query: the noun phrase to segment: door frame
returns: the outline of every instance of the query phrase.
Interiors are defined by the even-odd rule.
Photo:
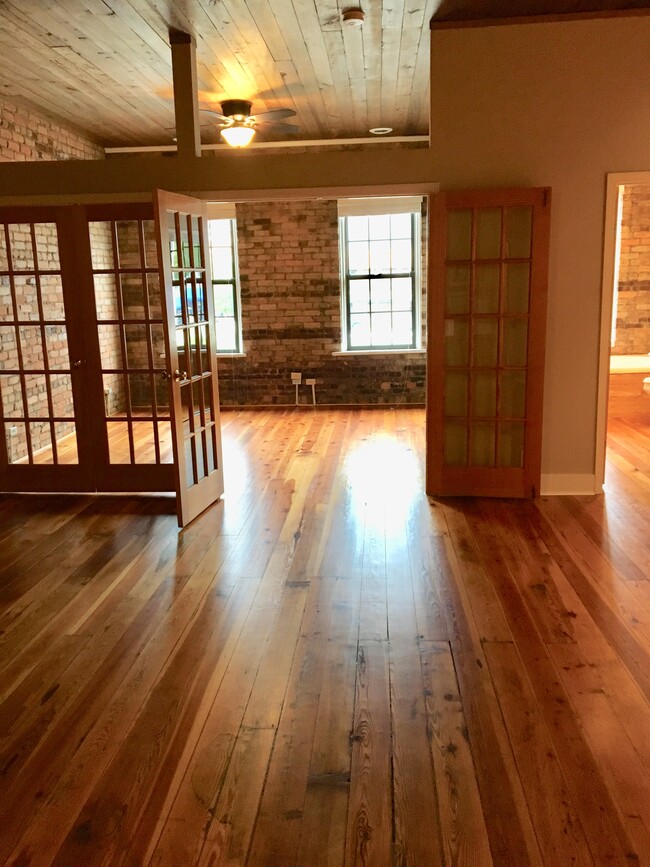
[[[607,440],[607,430],[609,387],[609,373],[615,285],[617,279],[620,239],[618,220],[619,199],[622,187],[626,185],[650,185],[650,170],[640,172],[620,172],[607,174],[604,220],[604,229],[599,348],[596,424],[595,491],[602,491],[605,479]]]

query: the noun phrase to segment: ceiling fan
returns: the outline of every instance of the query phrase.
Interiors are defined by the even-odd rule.
[[[222,127],[221,134],[228,144],[234,147],[244,147],[249,144],[255,133],[256,126],[261,125],[268,127],[272,126],[283,132],[298,132],[298,126],[282,122],[287,118],[295,116],[296,112],[291,109],[278,109],[265,112],[255,115],[251,115],[252,104],[249,100],[229,99],[221,102],[222,113],[205,108],[202,111],[213,116],[217,119],[216,125]]]

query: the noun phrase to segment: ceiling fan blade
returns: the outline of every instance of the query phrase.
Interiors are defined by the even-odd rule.
[[[296,112],[291,109],[278,109],[254,115],[252,119],[257,122],[274,122],[286,118],[295,116]]]
[[[224,122],[228,122],[228,123],[232,120],[220,113],[210,109],[205,108],[201,108],[200,111],[204,113],[210,114]]]
[[[264,131],[271,131],[279,133],[293,133],[299,131],[299,127],[295,125],[282,123],[268,122],[262,122],[260,125]]]

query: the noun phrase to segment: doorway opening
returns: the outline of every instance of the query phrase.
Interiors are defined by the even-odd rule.
[[[607,186],[599,382],[597,433],[598,449],[596,471],[597,490],[605,483],[608,441],[612,460],[620,460],[620,449],[629,449],[634,440],[646,441],[650,434],[650,172],[613,174],[608,176]]]

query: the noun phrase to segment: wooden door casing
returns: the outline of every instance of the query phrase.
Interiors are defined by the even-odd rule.
[[[429,199],[431,212],[427,363],[427,435],[426,490],[429,495],[442,496],[450,495],[528,497],[538,493],[541,468],[541,441],[550,206],[550,191],[546,188],[440,192]],[[467,360],[455,368],[466,377],[468,393],[465,412],[459,411],[458,425],[466,430],[465,461],[452,466],[445,454],[445,379],[447,372],[456,370],[451,363],[446,365],[445,341],[460,322],[467,333]],[[505,322],[526,321],[527,337],[525,364],[518,370],[525,378],[525,412],[514,420],[500,413],[501,400],[499,390],[502,376],[510,372],[504,361]],[[531,208],[531,236],[528,256],[509,257],[505,232],[508,209]],[[506,274],[508,267],[523,263],[529,266],[527,313],[510,314],[506,304]],[[477,258],[477,214],[496,211],[501,212],[498,256],[482,259]],[[498,297],[496,309],[487,318],[475,308],[477,266],[487,265],[498,269]],[[471,250],[466,259],[448,255],[448,219],[451,212],[471,215]],[[474,365],[474,343],[479,321],[498,323],[494,365]],[[494,429],[494,459],[491,465],[472,464],[470,445],[474,429],[482,424]],[[500,465],[499,437],[508,424],[522,429],[522,454],[521,465]],[[467,273],[467,310],[457,315],[450,311],[447,290],[449,270],[461,266]],[[482,418],[474,402],[473,383],[478,381],[478,371],[493,376],[495,384],[494,411]]]

